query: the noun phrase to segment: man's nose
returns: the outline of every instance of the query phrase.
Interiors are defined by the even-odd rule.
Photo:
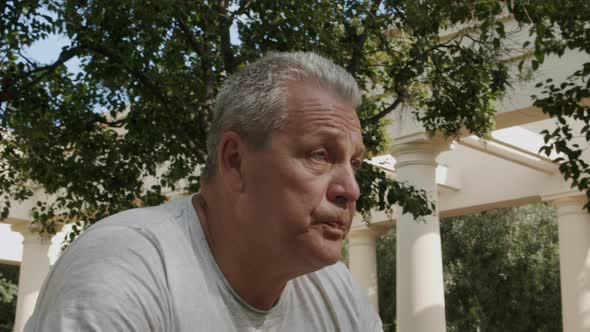
[[[352,167],[348,165],[348,166],[343,165],[335,171],[333,180],[328,189],[328,199],[333,203],[343,208],[346,208],[348,204],[356,202],[360,196],[360,190],[355,177],[355,173]]]

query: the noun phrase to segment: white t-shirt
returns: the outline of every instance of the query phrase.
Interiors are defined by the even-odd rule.
[[[289,281],[278,302],[268,311],[257,310],[244,302],[230,286],[214,260],[191,202],[191,196],[158,207],[129,210],[110,217],[94,225],[76,239],[56,263],[44,284],[33,315],[27,323],[24,332],[55,331],[135,331],[139,332],[230,331],[382,331],[382,324],[375,310],[352,280],[351,275],[345,266],[339,263]]]

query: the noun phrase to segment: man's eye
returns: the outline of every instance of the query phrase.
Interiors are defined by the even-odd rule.
[[[327,155],[326,151],[316,151],[311,154],[311,158],[315,161],[327,161]]]
[[[352,160],[351,161],[351,165],[353,169],[353,170],[357,171],[361,166],[362,162],[359,160],[354,159]]]

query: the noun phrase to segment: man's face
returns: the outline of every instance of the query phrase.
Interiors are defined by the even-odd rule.
[[[245,157],[244,175],[245,195],[244,214],[250,220],[257,242],[283,257],[281,261],[303,269],[318,269],[334,263],[341,257],[343,240],[348,232],[355,209],[355,203],[359,196],[359,190],[354,171],[361,165],[364,151],[359,120],[352,105],[328,91],[308,82],[291,82],[288,86],[288,117],[284,127],[272,133],[265,147],[257,151],[249,150]]]

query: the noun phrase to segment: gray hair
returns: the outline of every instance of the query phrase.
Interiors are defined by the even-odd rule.
[[[243,70],[226,80],[217,96],[213,118],[207,139],[208,159],[202,174],[202,178],[210,180],[215,176],[217,165],[217,148],[223,132],[231,130],[244,137],[253,148],[261,148],[267,142],[267,138],[273,130],[280,129],[284,124],[287,117],[287,93],[286,83],[290,81],[310,81],[337,94],[356,108],[361,103],[361,94],[357,84],[353,77],[341,67],[329,60],[311,52],[294,52],[292,53],[272,53],[246,66]]]

